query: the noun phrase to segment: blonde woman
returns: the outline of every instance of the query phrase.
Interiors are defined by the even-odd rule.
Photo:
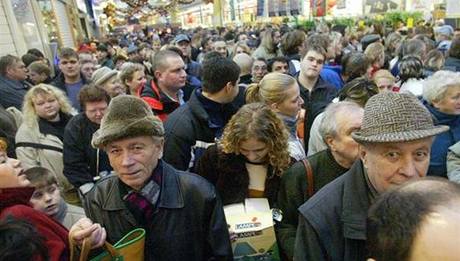
[[[16,135],[16,151],[17,157],[22,163],[25,169],[41,166],[50,170],[56,178],[60,187],[63,189],[65,199],[68,203],[75,204],[79,202],[78,197],[75,190],[63,174],[63,136],[65,127],[74,112],[68,99],[62,91],[53,86],[45,84],[39,84],[30,89],[26,94],[24,98],[23,111],[23,122],[19,128]]]
[[[290,159],[288,148],[288,134],[284,127],[281,119],[267,105],[260,103],[252,103],[244,106],[233,116],[225,128],[220,143],[209,148],[198,162],[196,172],[207,179],[216,186],[224,205],[244,202],[244,198],[267,198],[271,206],[275,205],[281,174],[289,167]]]
[[[292,76],[285,74],[275,72],[265,75],[259,83],[249,85],[246,94],[246,103],[259,102],[265,103],[281,117],[289,133],[289,149],[291,157],[295,159],[296,161],[304,159],[306,157],[303,145],[299,138],[298,138],[296,129],[298,116],[304,102],[300,95],[300,91],[298,83]]]
[[[279,31],[270,28],[266,28],[263,32],[260,33],[261,41],[261,42],[258,48],[253,52],[252,57],[256,59],[259,58],[264,58],[265,60],[269,60],[274,58],[277,56],[282,56],[281,52],[278,48],[278,44],[280,43],[281,39],[281,35]]]
[[[129,62],[122,65],[119,75],[119,78],[121,82],[126,89],[127,93],[135,96],[139,96],[138,91],[141,86],[145,84],[147,80],[146,81],[145,69],[143,65]]]
[[[251,51],[250,46],[249,48],[246,44],[240,43],[236,43],[233,48],[232,53],[232,58],[233,58],[238,54],[243,53],[247,53],[245,54],[251,55]]]

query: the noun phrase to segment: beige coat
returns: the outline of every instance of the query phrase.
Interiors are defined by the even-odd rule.
[[[67,204],[67,212],[62,223],[69,231],[73,224],[74,224],[80,219],[86,217],[84,210],[82,207],[75,206],[70,204]]]
[[[75,190],[64,175],[63,172],[63,153],[62,155],[63,143],[59,138],[53,135],[45,135],[39,132],[38,124],[36,127],[31,127],[23,122],[16,133],[16,145],[17,143],[16,151],[17,157],[21,162],[24,169],[26,170],[30,168],[40,166],[46,168],[52,172],[55,176],[59,185],[62,189],[65,200],[69,203],[74,204],[79,202],[78,197]],[[61,152],[49,149],[37,148],[28,145],[18,146],[22,143],[29,143],[41,145],[47,145],[61,150]]]

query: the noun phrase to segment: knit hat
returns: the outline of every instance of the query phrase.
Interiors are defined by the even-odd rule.
[[[376,95],[370,98],[367,103],[364,110],[364,117],[360,131],[352,133],[352,137],[359,143],[368,142],[372,143],[389,142],[404,142],[411,141],[433,136],[448,130],[448,126],[438,125],[440,126],[434,126],[431,114],[412,93],[402,93],[384,92]]]
[[[160,137],[164,136],[164,130],[162,122],[154,115],[148,104],[141,99],[137,97],[129,95],[121,95],[112,99],[108,107],[108,109],[101,122],[100,128],[93,134],[92,143],[93,147],[101,148],[111,142],[125,138],[143,136],[153,136]]]
[[[104,66],[94,71],[94,72],[90,81],[96,85],[100,85],[103,84],[112,77],[112,76],[117,75],[118,71],[110,69],[110,68]]]

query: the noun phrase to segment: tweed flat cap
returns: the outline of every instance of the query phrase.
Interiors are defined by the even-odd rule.
[[[153,136],[160,137],[164,136],[164,130],[162,122],[158,117],[154,116],[152,110],[145,101],[137,97],[129,95],[121,95],[112,99],[108,107],[108,109],[101,122],[100,128],[93,134],[92,143],[93,147],[101,148],[111,142],[125,138],[141,136]]]
[[[107,81],[112,77],[118,74],[118,71],[110,69],[110,68],[104,66],[94,71],[91,80],[95,85],[99,85],[103,84]]]
[[[356,141],[361,143],[366,142],[374,143],[393,142],[400,142],[411,141],[433,136],[446,131],[450,128],[442,125],[436,126],[433,123],[432,117],[429,112],[413,94],[407,93],[399,93],[388,92],[378,94],[370,98],[365,107],[361,130],[351,134]]]

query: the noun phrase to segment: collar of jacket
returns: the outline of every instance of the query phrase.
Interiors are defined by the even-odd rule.
[[[319,89],[326,89],[328,85],[322,78],[320,74],[314,86],[311,91],[312,92],[314,92]],[[300,88],[300,93],[303,95],[310,93],[310,91],[307,89],[300,83],[299,78],[301,71],[299,71],[295,77]]]
[[[29,206],[29,201],[35,189],[34,187],[17,187],[13,188],[0,188],[0,210],[4,209],[4,208],[20,204],[21,205],[25,205]]]
[[[181,186],[177,172],[174,168],[165,162],[161,160],[163,168],[161,189],[159,202],[158,205],[159,208],[168,208],[172,209],[185,207],[184,201],[183,194],[181,190]],[[101,207],[105,210],[119,210],[126,209],[125,202],[121,199],[120,192],[120,186],[117,184],[113,186],[110,186],[110,190],[109,190]],[[117,179],[118,182],[122,182],[118,178]]]
[[[65,86],[66,85],[65,81],[65,77],[63,73],[61,71],[51,84],[52,85],[56,87],[61,89],[62,90],[66,93],[67,93]],[[81,80],[83,85],[89,83],[87,79],[84,77],[82,73],[80,73]]]
[[[344,181],[344,192],[342,206],[342,211],[343,233],[345,238],[348,238],[360,240],[366,240],[366,221],[369,204],[367,193],[368,188],[365,180],[363,166],[361,160],[357,160],[352,166],[347,174],[351,177]]]
[[[7,85],[12,88],[15,89],[19,90],[26,89],[26,90],[32,86],[25,81],[23,81],[13,80],[3,76],[0,76],[0,83],[2,83],[2,85]]]
[[[460,121],[460,116],[458,115],[447,114],[440,111],[432,105],[428,103],[428,102],[424,100],[423,102],[424,104],[431,114],[435,125],[441,125],[439,124],[455,127]]]

